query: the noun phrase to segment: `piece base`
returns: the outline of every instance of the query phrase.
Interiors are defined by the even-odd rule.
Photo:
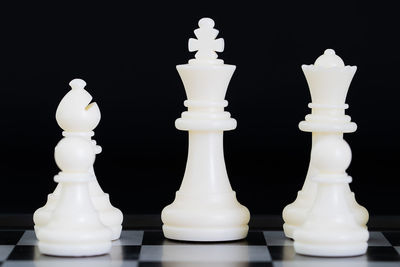
[[[86,244],[88,245],[82,244],[60,244],[48,243],[39,241],[38,245],[39,251],[43,254],[54,256],[76,257],[93,256],[101,255],[109,253],[111,249],[111,242],[98,243]]]
[[[295,230],[301,225],[302,225],[306,218],[309,211],[312,206],[314,201],[315,195],[314,191],[316,191],[316,184],[312,183],[313,186],[309,186],[308,193],[302,190],[298,191],[295,201],[287,205],[283,210],[282,215],[284,222],[283,228],[286,237],[293,239],[293,234]]]
[[[118,226],[108,226],[112,233],[111,238],[112,241],[117,240],[119,239],[122,231],[122,226],[120,225],[116,225]]]
[[[185,241],[211,242],[227,241],[238,240],[243,239],[247,237],[249,226],[245,225],[232,228],[201,228],[177,227],[173,226],[163,225],[162,229],[165,237],[169,239]]]
[[[283,226],[284,233],[287,238],[293,239],[293,235],[294,231],[299,227],[292,225],[291,225],[287,223],[284,223]]]
[[[333,244],[329,245],[315,244],[309,244],[294,242],[294,247],[295,251],[299,254],[311,256],[330,257],[342,257],[359,256],[365,254],[368,246],[367,242],[363,242],[354,244],[347,244],[349,243],[341,244]]]

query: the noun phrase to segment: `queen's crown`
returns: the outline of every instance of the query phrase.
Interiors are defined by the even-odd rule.
[[[356,66],[346,66],[341,58],[335,54],[335,51],[331,49],[326,49],[323,55],[317,58],[314,65],[301,65],[309,87],[312,100],[312,104],[321,105],[337,106],[339,107],[344,105],[349,87],[357,68]]]

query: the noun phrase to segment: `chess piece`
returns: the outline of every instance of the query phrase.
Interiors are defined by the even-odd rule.
[[[314,256],[327,256],[331,257],[352,256],[360,255],[365,253],[368,246],[367,242],[369,235],[365,225],[361,226],[354,215],[354,208],[348,198],[349,193],[345,185],[351,182],[351,177],[347,175],[346,170],[350,164],[351,160],[351,151],[347,142],[334,136],[321,137],[314,145],[311,155],[311,159],[314,165],[314,171],[313,175],[310,179],[315,183],[317,188],[314,203],[304,223],[296,229],[293,234],[295,250],[297,253]]]
[[[61,170],[59,174],[55,176],[54,180],[61,184],[58,199],[54,209],[47,224],[36,229],[36,234],[39,241],[38,246],[40,252],[44,254],[58,256],[89,256],[105,254],[109,252],[111,248],[111,238],[112,232],[108,227],[101,223],[99,215],[92,202],[89,190],[89,182],[95,178],[90,169],[94,162],[95,158],[95,153],[94,148],[91,142],[80,137],[64,137],[57,145],[55,149],[55,158],[57,165]]]
[[[357,68],[356,66],[345,66],[343,61],[332,49],[328,49],[315,61],[314,65],[303,65],[302,68],[308,83],[311,95],[312,101],[309,106],[312,110],[311,114],[307,115],[304,121],[300,122],[299,127],[302,131],[308,132],[312,132],[312,145],[316,144],[320,139],[329,136],[334,136],[339,139],[343,139],[343,133],[350,133],[356,131],[357,126],[344,111],[349,107],[345,102],[349,86]],[[292,203],[285,207],[283,211],[283,218],[285,222],[283,227],[286,236],[292,239],[294,230],[302,224],[306,219],[308,213],[315,200],[317,189],[317,185],[310,178],[315,174],[314,161],[310,159],[308,171],[302,190],[298,192],[297,199]],[[343,184],[344,189],[347,193],[347,198],[357,221],[361,226],[366,225],[368,218],[368,211],[357,203],[354,196],[348,184]]]
[[[177,129],[189,131],[189,149],[187,163],[183,180],[174,202],[162,210],[163,232],[167,238],[178,240],[197,241],[220,241],[241,239],[247,236],[250,215],[248,209],[238,202],[235,194],[230,185],[224,161],[223,142],[223,131],[236,129],[236,122],[224,109],[229,103],[224,99],[229,82],[235,69],[234,65],[223,64],[223,60],[217,58],[215,51],[222,52],[224,47],[223,39],[216,39],[219,30],[214,29],[214,20],[205,17],[199,21],[199,28],[194,31],[197,39],[189,39],[189,51],[198,51],[193,59],[189,60],[189,64],[178,65],[177,70],[183,82],[188,100],[183,103],[188,109],[175,123]]]
[[[101,147],[96,144],[95,140],[90,139],[94,134],[93,130],[98,125],[101,116],[99,108],[95,102],[91,103],[92,97],[84,88],[86,84],[82,79],[75,79],[70,82],[71,90],[64,96],[59,105],[56,112],[56,119],[60,127],[64,130],[63,135],[64,137],[76,136],[84,138],[88,140],[93,144],[96,154],[101,153]],[[123,216],[121,211],[111,205],[108,194],[104,193],[99,184],[96,178],[89,183],[89,187],[91,198],[95,207],[99,213],[101,221],[107,226],[110,227],[113,233],[112,238],[114,240],[118,239],[121,233]],[[47,223],[58,200],[61,184],[59,184],[53,193],[48,195],[48,200],[45,206],[37,210],[34,215],[35,228],[39,228]],[[94,170],[92,165],[91,170],[94,176]]]

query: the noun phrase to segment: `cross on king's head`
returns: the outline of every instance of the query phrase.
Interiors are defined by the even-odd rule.
[[[215,24],[213,20],[209,18],[201,18],[198,24],[199,28],[194,31],[195,35],[198,39],[190,38],[188,45],[190,52],[197,51],[195,55],[196,60],[200,60],[211,61],[215,60],[219,57],[216,52],[222,52],[224,49],[224,39],[221,38],[217,39],[216,38],[219,32],[218,30],[213,28]]]

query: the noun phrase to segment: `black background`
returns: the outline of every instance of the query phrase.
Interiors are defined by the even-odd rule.
[[[309,91],[300,65],[312,63],[327,48],[334,48],[347,64],[359,66],[347,96],[348,113],[358,125],[357,132],[344,135],[353,150],[353,161],[348,171],[354,180],[351,186],[360,204],[368,208],[371,214],[399,214],[400,189],[399,164],[399,77],[400,65],[399,44],[400,25],[395,8],[379,1],[372,5],[351,2],[341,5],[336,2],[299,3],[262,1],[236,4],[232,1],[208,3],[203,1],[169,2],[157,3],[121,5],[115,2],[90,6],[71,4],[2,6],[0,17],[1,36],[0,43],[0,146],[1,150],[0,173],[0,213],[31,213],[45,203],[46,197],[54,188],[53,176],[58,172],[53,156],[54,147],[61,137],[61,131],[55,120],[55,111],[59,102],[69,89],[69,80],[80,77],[87,82],[87,89],[101,108],[102,118],[94,137],[104,150],[96,159],[95,169],[100,184],[111,197],[112,203],[126,213],[160,213],[163,207],[172,201],[183,176],[187,153],[187,133],[176,130],[173,123],[185,109],[183,102],[187,96],[174,65],[187,62],[194,54],[187,51],[187,40],[191,37],[199,19],[206,16],[213,18],[226,44],[224,52],[219,55],[226,63],[238,65],[225,98],[230,102],[227,109],[238,122],[237,130],[225,133],[225,157],[230,180],[240,202],[249,208],[252,214],[279,214],[285,205],[293,201],[304,180],[308,165],[311,139],[311,134],[299,131],[298,124],[310,110],[306,107],[310,100]]]

